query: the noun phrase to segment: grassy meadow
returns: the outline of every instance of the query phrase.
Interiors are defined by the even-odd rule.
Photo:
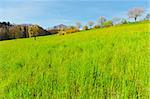
[[[150,70],[149,65],[150,67],[150,31],[148,26],[150,23],[148,22],[141,22],[143,23],[132,24],[128,24],[106,28],[98,29],[94,29],[66,35],[61,35],[45,36],[37,37],[37,41],[33,38],[19,39],[4,41],[0,41],[0,98],[16,99],[20,98],[27,99],[35,98],[40,99],[82,99],[134,99],[132,98],[146,99],[150,98],[149,96],[150,92],[150,79],[149,81]]]

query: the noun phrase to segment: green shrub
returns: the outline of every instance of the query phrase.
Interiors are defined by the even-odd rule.
[[[110,20],[103,23],[104,28],[105,27],[109,27],[113,25],[113,24],[112,20]]]

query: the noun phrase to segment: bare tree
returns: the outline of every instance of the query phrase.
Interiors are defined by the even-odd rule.
[[[76,22],[76,28],[79,30],[82,26],[81,22]]]
[[[117,17],[115,17],[112,19],[114,25],[115,24],[119,24],[121,20],[121,18]]]
[[[88,30],[88,26],[83,26],[83,29],[81,30]]]
[[[137,18],[137,17],[141,16],[144,12],[144,9],[139,7],[135,8],[133,8],[128,11],[128,14],[129,18],[134,18],[136,22]]]
[[[99,23],[102,27],[103,25],[103,23],[106,22],[106,18],[104,16],[100,16],[98,20],[98,25]]]
[[[94,22],[93,21],[89,21],[88,24],[90,27],[91,29],[94,24]]]

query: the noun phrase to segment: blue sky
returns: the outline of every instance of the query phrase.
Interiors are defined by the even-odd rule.
[[[85,24],[89,21],[93,21],[96,22],[99,17],[100,16],[104,16],[108,19],[110,19],[114,17],[122,17],[127,18],[127,12],[130,8],[137,7],[142,7],[144,8],[146,13],[148,12],[148,0],[1,0],[0,3],[0,21],[10,21],[11,23],[22,24],[31,24],[29,23],[35,24],[39,24],[39,25],[44,27],[45,28],[60,24],[73,25],[79,21],[83,23],[81,24]]]

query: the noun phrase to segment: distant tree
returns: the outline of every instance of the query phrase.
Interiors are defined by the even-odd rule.
[[[30,37],[35,37],[36,39],[36,35],[37,37],[40,33],[39,32],[39,26],[37,25],[32,25],[28,27],[29,38]]]
[[[29,27],[25,26],[21,26],[21,30],[22,38],[25,38],[23,37],[27,38],[28,37],[27,28]]]
[[[150,14],[147,14],[145,18],[146,20],[150,20]]]
[[[17,26],[13,26],[9,28],[9,38],[11,39],[15,39],[17,34],[16,27]]]
[[[46,34],[48,34],[48,32],[38,25],[31,25],[29,26],[28,27],[28,31],[29,37],[34,37],[36,41],[36,36],[48,35]]]
[[[93,21],[89,21],[88,24],[91,29],[94,24],[94,22]]]
[[[115,17],[112,19],[114,25],[115,24],[119,24],[121,20],[121,18],[117,17]]]
[[[100,24],[103,28],[103,23],[106,22],[106,18],[104,16],[100,16],[98,20],[98,24]]]
[[[110,21],[107,21],[103,23],[104,27],[108,27],[113,25],[113,24],[112,20],[108,20]]]
[[[8,32],[8,27],[2,27],[4,28],[0,28],[0,40],[4,40],[9,39],[9,34],[8,36],[9,30]]]
[[[81,22],[76,22],[76,27],[79,31],[82,26]]]
[[[78,29],[74,26],[70,26],[67,28],[72,29]]]
[[[15,38],[19,38],[23,37],[22,30],[21,31],[21,27],[22,26],[18,25],[13,27],[14,29],[14,36]]]
[[[0,27],[2,27],[11,26],[10,22],[0,22]]]
[[[2,22],[2,24],[6,26],[7,24],[7,22]]]
[[[142,8],[140,8],[136,7],[138,8],[133,8],[128,11],[128,17],[130,18],[134,18],[135,22],[136,21],[138,17],[142,15],[144,13],[144,9]]]
[[[77,27],[73,26],[70,26],[65,30],[66,34],[78,32],[79,31]]]
[[[10,26],[11,26],[10,22],[7,22],[7,25]]]
[[[123,18],[121,20],[121,24],[127,24],[128,23],[127,19]]]
[[[84,30],[88,30],[88,26],[84,26],[83,29]]]
[[[66,29],[67,27],[67,26],[63,24],[58,24],[60,25],[54,26],[54,29],[57,29],[62,31]]]

